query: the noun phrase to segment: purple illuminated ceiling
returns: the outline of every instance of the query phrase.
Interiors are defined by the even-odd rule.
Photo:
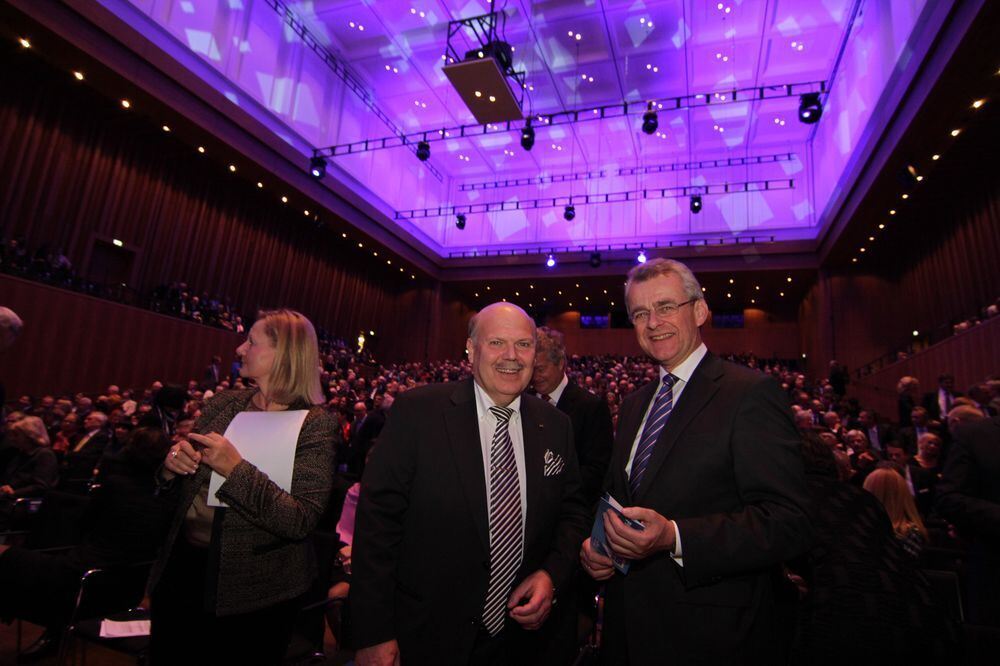
[[[515,68],[527,71],[526,112],[543,114],[602,105],[706,94],[714,103],[658,112],[659,130],[650,136],[640,131],[641,114],[551,126],[536,123],[536,143],[530,152],[521,149],[519,132],[494,132],[475,138],[450,137],[432,144],[431,158],[425,165],[404,147],[332,158],[328,174],[375,203],[386,220],[404,227],[440,257],[464,250],[665,242],[672,239],[774,236],[780,239],[814,238],[829,220],[832,204],[848,184],[871,121],[883,123],[892,109],[878,109],[886,87],[901,76],[912,77],[911,34],[929,12],[925,0],[602,0],[554,0],[534,3],[512,0],[505,3],[507,41],[514,45]],[[302,151],[305,170],[311,149],[419,131],[433,132],[475,122],[442,72],[448,21],[489,12],[487,0],[464,2],[420,0],[339,1],[307,0],[128,0],[138,11],[135,28],[166,32],[201,58],[201,65],[226,81],[226,98],[252,113],[269,114],[276,134]],[[798,95],[732,103],[730,90],[818,83],[830,86],[821,123],[809,126],[797,120]],[[422,209],[469,205],[511,208],[541,199],[609,195],[625,201],[576,205],[576,219],[565,221],[562,206],[468,214],[465,230],[456,229],[454,215],[423,215]],[[306,44],[296,22],[337,61],[333,68]],[[688,195],[693,185],[706,190],[702,213],[691,214]],[[725,185],[766,182],[743,191],[725,191]],[[343,65],[357,84],[353,90],[338,73]],[[551,182],[572,173],[590,174],[570,182]],[[705,166],[713,160],[732,160],[737,166]],[[126,0],[100,0],[112,9]]]

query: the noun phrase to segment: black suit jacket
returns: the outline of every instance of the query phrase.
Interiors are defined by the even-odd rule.
[[[938,388],[933,391],[927,392],[923,395],[922,401],[922,405],[927,411],[930,420],[940,420],[948,414],[942,414],[938,400]],[[952,392],[952,400],[965,395],[961,392]]]
[[[470,657],[484,606],[489,576],[489,536],[486,486],[473,383],[471,379],[462,382],[433,385],[405,392],[394,404],[362,480],[353,546],[353,569],[350,600],[355,643],[359,648],[397,639],[404,664],[466,664]],[[589,526],[587,512],[579,491],[579,476],[569,418],[534,396],[521,396],[520,411],[524,444],[527,506],[523,559],[514,585],[541,567],[551,575],[557,591],[566,584],[576,567],[579,548]],[[562,457],[566,465],[560,474],[544,476],[544,459],[547,449]],[[529,644],[528,634],[508,619],[505,633],[510,643]]]
[[[625,467],[645,412],[659,385],[654,381],[626,398],[620,410],[618,430],[607,481],[608,490],[624,505],[650,508],[677,523],[682,545],[683,568],[665,551],[632,564],[628,575],[615,574],[608,582],[605,610],[604,662],[618,664],[773,663],[780,633],[774,615],[773,583],[781,562],[803,552],[812,541],[806,511],[808,501],[798,439],[786,397],[768,376],[722,360],[709,352],[695,370],[676,403],[657,442],[637,496],[630,495]]]
[[[1000,416],[961,425],[956,430],[941,478],[937,485],[935,507],[940,514],[955,526],[970,543],[967,574],[969,617],[971,623],[1000,626],[1000,523]]]
[[[592,504],[596,502],[601,492],[603,480],[607,472],[613,441],[613,429],[610,411],[606,401],[601,399],[578,386],[569,381],[556,406],[570,417],[573,429],[577,457],[580,468],[581,484],[585,498]]]

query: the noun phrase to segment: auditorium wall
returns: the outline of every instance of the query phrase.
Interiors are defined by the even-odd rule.
[[[744,327],[737,329],[713,328],[710,322],[702,327],[702,336],[707,345],[714,353],[722,355],[752,353],[762,358],[798,359],[801,355],[799,325],[797,321],[775,320],[761,309],[746,309],[744,313]],[[580,313],[574,311],[551,317],[546,321],[547,325],[563,333],[568,353],[582,355],[614,354],[635,356],[643,354],[638,344],[634,329],[584,329],[580,327]]]
[[[121,241],[123,246],[115,258],[129,288],[146,295],[158,284],[183,280],[193,293],[228,297],[239,311],[253,315],[258,309],[282,306],[298,309],[332,333],[352,342],[363,330],[376,354],[387,360],[437,358],[462,345],[465,332],[440,329],[437,315],[466,316],[461,305],[442,291],[440,285],[397,261],[390,264],[370,247],[358,248],[359,239],[313,223],[299,206],[283,205],[271,182],[259,190],[255,183],[229,173],[225,165],[160,130],[158,120],[144,117],[142,109],[123,110],[114,102],[35,59],[5,60],[0,67],[6,85],[0,87],[0,223],[0,238],[21,237],[32,250],[41,246],[61,248],[81,276],[94,273],[97,248]],[[70,322],[59,330],[72,339],[84,333]]]
[[[1000,252],[1000,170],[991,161],[977,160],[981,168],[971,168],[970,163],[935,175],[937,189],[921,193],[919,205],[906,209],[858,269],[821,269],[818,281],[801,304],[799,316],[803,350],[809,355],[811,374],[823,377],[830,359],[838,359],[853,371],[893,351],[915,343],[921,350],[948,334],[955,324],[978,314],[1000,297],[1000,272],[996,269]],[[934,387],[939,372],[965,370],[956,380],[963,390],[971,383],[999,373],[997,337],[990,339],[994,355],[979,356],[974,364],[959,359],[967,356],[961,346],[971,343],[972,337],[959,336],[942,347],[951,351],[930,356],[937,364],[895,365],[866,378],[869,392],[893,391],[901,372],[914,371],[924,387]]]

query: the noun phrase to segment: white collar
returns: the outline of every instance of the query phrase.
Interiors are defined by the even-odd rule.
[[[562,378],[562,379],[555,389],[550,393],[548,394],[552,405],[556,405],[559,401],[564,391],[568,384],[568,378],[564,372]]]
[[[476,400],[477,412],[477,417],[480,419],[491,412],[488,411],[491,407],[496,406],[494,402],[474,378],[473,383]],[[514,415],[519,414],[520,400],[520,394],[506,407],[515,411]]]
[[[694,371],[700,363],[707,353],[707,346],[702,342],[686,359],[675,367],[670,373],[676,378],[686,383],[689,382]],[[661,381],[668,371],[660,365],[660,377]]]

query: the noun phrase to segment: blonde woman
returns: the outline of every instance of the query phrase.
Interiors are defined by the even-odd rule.
[[[912,496],[904,478],[894,469],[886,467],[873,470],[864,481],[863,488],[877,498],[885,508],[893,527],[896,536],[905,551],[915,559],[919,557],[921,551],[928,540],[928,533],[916,507]]]
[[[152,656],[154,664],[205,663],[281,664],[301,597],[318,573],[310,536],[325,509],[333,480],[334,452],[341,439],[334,420],[319,406],[325,401],[320,386],[318,347],[314,327],[302,314],[289,310],[263,311],[236,352],[242,361],[241,376],[255,381],[256,389],[222,391],[206,403],[190,437],[173,444],[160,470],[161,491],[175,496],[176,508],[164,548],[150,576],[152,611]],[[291,492],[285,492],[241,455],[221,433],[240,412],[309,410],[296,442]],[[216,495],[227,508],[208,506],[208,485],[213,470],[225,479]]]

